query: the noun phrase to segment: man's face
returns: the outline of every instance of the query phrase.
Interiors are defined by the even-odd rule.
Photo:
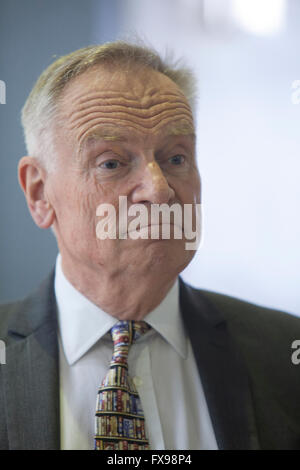
[[[129,273],[134,270],[142,275],[144,271],[168,270],[176,276],[189,262],[194,253],[185,249],[186,240],[162,239],[117,239],[100,240],[96,235],[97,216],[96,209],[101,203],[109,203],[115,207],[117,216],[119,211],[119,196],[126,196],[128,208],[134,204],[145,204],[150,215],[150,204],[194,204],[200,202],[200,181],[195,159],[195,142],[193,118],[187,100],[177,86],[169,79],[160,73],[144,68],[126,72],[102,66],[89,70],[69,83],[64,90],[59,110],[61,126],[57,126],[55,137],[57,165],[53,173],[49,174],[46,186],[48,198],[55,211],[54,225],[62,258],[94,270],[103,269],[113,275],[121,270]]]

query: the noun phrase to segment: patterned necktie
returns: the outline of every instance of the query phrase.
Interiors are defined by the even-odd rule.
[[[114,345],[114,350],[109,370],[98,390],[96,409],[95,436],[95,450],[146,450],[150,449],[148,439],[146,435],[144,416],[139,396],[132,378],[128,374],[128,354],[130,345],[151,328],[144,321],[119,321],[111,330],[111,334]]]

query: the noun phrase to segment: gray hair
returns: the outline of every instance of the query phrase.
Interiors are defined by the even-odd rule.
[[[53,166],[55,153],[54,149],[53,124],[57,117],[58,106],[62,91],[68,82],[95,65],[108,64],[118,67],[129,67],[135,64],[151,68],[169,77],[181,89],[193,109],[196,89],[196,82],[193,73],[186,67],[180,66],[178,61],[174,62],[172,58],[164,59],[154,50],[145,46],[123,41],[117,41],[100,45],[95,45],[83,48],[61,57],[51,64],[40,76],[34,86],[22,110],[21,120],[28,154],[39,159],[49,171]]]

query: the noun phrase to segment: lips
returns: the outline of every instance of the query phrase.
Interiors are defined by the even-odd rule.
[[[128,230],[127,233],[141,233],[152,228],[153,227],[169,227],[170,229],[170,235],[171,233],[171,227],[178,227],[178,230],[179,228],[182,233],[183,231],[182,226],[178,224],[170,223],[161,223],[157,224],[147,224],[143,225],[131,230]],[[159,229],[160,232],[163,229]]]

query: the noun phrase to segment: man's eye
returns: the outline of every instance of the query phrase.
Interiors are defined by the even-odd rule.
[[[171,156],[170,160],[173,165],[180,165],[184,163],[185,159],[186,158],[182,155],[176,155],[172,157]]]
[[[111,170],[118,168],[120,166],[120,162],[117,160],[115,160],[111,159],[113,160],[108,160],[100,164],[99,167],[102,168],[106,169]]]

